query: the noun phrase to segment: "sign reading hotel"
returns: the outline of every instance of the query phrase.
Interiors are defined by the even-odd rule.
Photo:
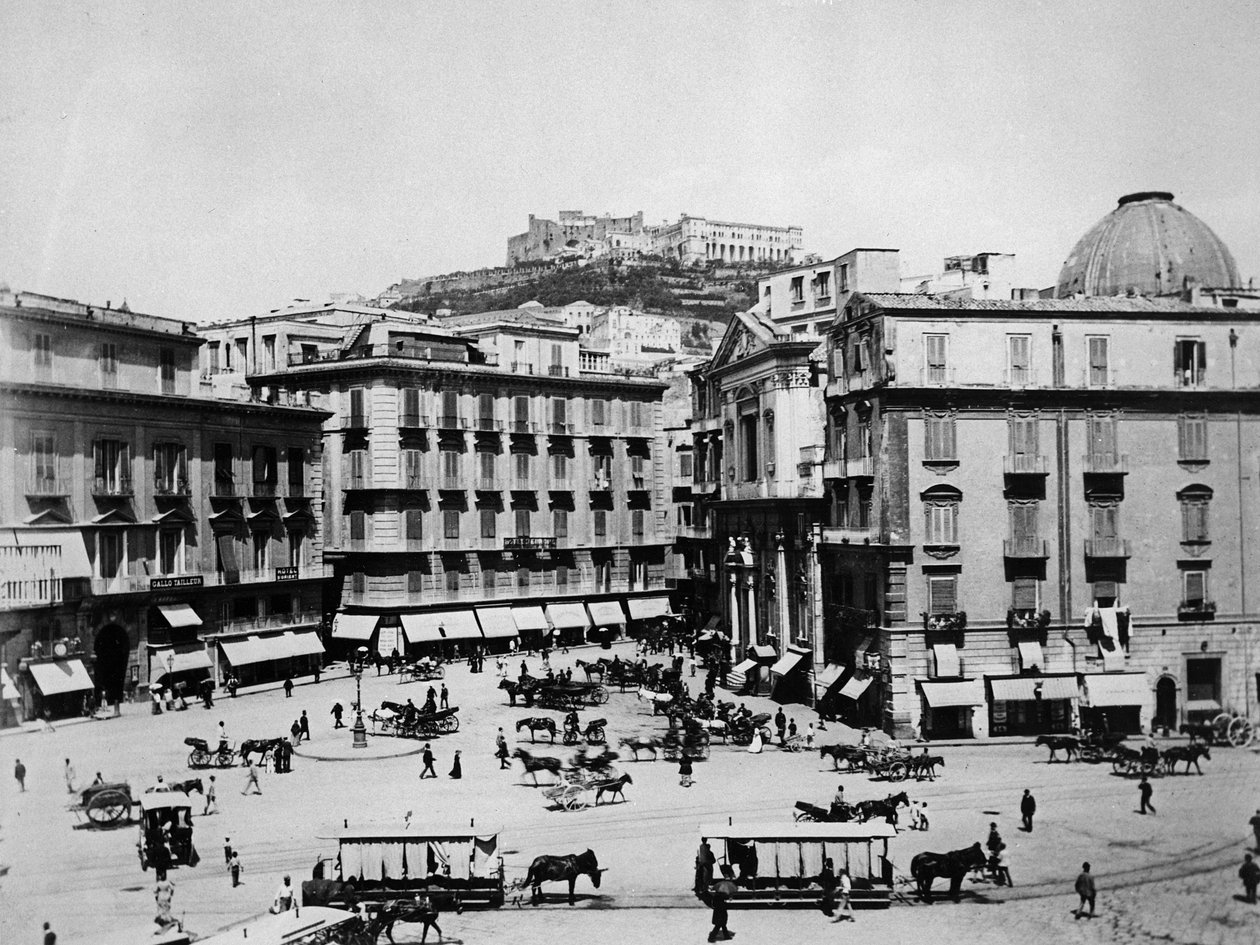
[[[200,587],[204,585],[204,577],[199,574],[173,577],[151,578],[150,583],[150,590]]]
[[[282,581],[297,580],[299,576],[299,568],[290,566],[292,567],[277,567],[275,570],[275,580]]]

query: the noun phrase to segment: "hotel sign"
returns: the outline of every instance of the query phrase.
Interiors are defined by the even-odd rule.
[[[275,580],[280,581],[286,581],[297,580],[299,577],[299,567],[279,567],[275,569]]]
[[[193,575],[157,578],[152,578],[150,582],[150,590],[202,587],[204,583],[204,576],[199,575]]]
[[[513,537],[504,539],[503,552],[538,551],[550,551],[556,549],[556,539],[552,537]]]

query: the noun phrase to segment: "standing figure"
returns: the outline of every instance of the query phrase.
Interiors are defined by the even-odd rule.
[[[309,742],[311,737],[309,726],[309,721],[306,710],[302,710],[299,720],[300,732],[300,737]]]
[[[1023,823],[1023,828],[1025,832],[1031,833],[1033,829],[1033,817],[1036,811],[1036,801],[1029,789],[1025,789],[1022,797],[1020,806]]]
[[[335,721],[334,728],[339,729],[345,727],[342,721],[342,717],[344,709],[340,702],[336,702],[331,711]]]
[[[283,687],[286,698],[291,698],[294,685],[291,678],[286,677],[283,683]]]
[[[277,914],[295,909],[297,904],[296,899],[296,892],[291,883],[291,876],[287,874],[283,877],[282,885],[277,889],[270,912]]]
[[[1138,786],[1140,797],[1140,808],[1139,813],[1145,815],[1148,810],[1152,814],[1156,814],[1156,810],[1151,802],[1151,798],[1153,789],[1146,775],[1143,775]]]
[[[205,795],[205,806],[203,812],[203,816],[218,812],[216,793],[216,783],[215,775],[210,775],[208,784]]]
[[[733,937],[727,926],[729,910],[727,904],[727,898],[725,892],[716,889],[712,894],[712,914],[711,918],[712,928],[708,938],[708,942],[725,941]]]
[[[449,708],[449,695],[447,687],[444,682],[441,687],[440,696],[440,708],[445,709]]]
[[[1245,898],[1248,903],[1253,904],[1257,903],[1257,888],[1260,883],[1260,867],[1253,860],[1253,855],[1249,853],[1244,855],[1244,861],[1238,874],[1243,883]]]
[[[154,893],[157,910],[154,922],[160,927],[164,929],[176,923],[171,913],[174,890],[174,885],[170,880],[165,878],[158,881],[155,886]]]
[[[509,759],[510,756],[505,736],[502,728],[499,728],[496,738],[496,749],[495,756],[500,760],[500,770],[506,769],[510,768]]]
[[[16,759],[15,763],[14,774],[15,778],[19,784],[20,792],[26,792],[25,786],[26,768],[20,760]]]
[[[851,903],[852,881],[846,868],[841,868],[838,875],[837,904],[837,913],[832,923],[838,923],[842,921],[855,921]]]
[[[1254,847],[1255,852],[1260,853],[1260,809],[1257,809],[1255,815],[1251,817],[1248,823],[1252,827],[1255,842]]]
[[[698,895],[706,892],[712,883],[714,866],[716,862],[716,858],[707,839],[703,837],[695,858],[695,877],[694,890]]]
[[[458,780],[462,778],[462,769],[460,757],[461,752],[457,749],[454,753],[454,758],[452,768],[449,773],[449,777],[452,779]]]
[[[235,888],[241,886],[240,877],[243,867],[240,861],[239,856],[234,850],[228,863],[228,870],[232,879],[232,887]]]
[[[259,782],[257,769],[252,759],[247,759],[246,763],[247,769],[247,780],[244,788],[241,793],[244,795],[251,793],[262,794]]]
[[[1075,890],[1080,898],[1080,903],[1075,913],[1075,919],[1081,918],[1087,903],[1089,907],[1088,917],[1092,918],[1095,914],[1096,886],[1089,861],[1082,864],[1082,871],[1078,876],[1075,883]]]
[[[76,777],[75,770],[71,763],[70,758],[65,759],[65,765],[63,773],[68,793],[73,794],[75,790],[74,782]]]
[[[681,755],[679,763],[680,785],[689,789],[693,784],[692,776],[693,766],[692,760],[685,750]]]
[[[435,759],[429,743],[425,743],[422,753],[423,768],[420,777],[421,780],[427,777],[436,778],[436,773],[434,769],[434,763]]]

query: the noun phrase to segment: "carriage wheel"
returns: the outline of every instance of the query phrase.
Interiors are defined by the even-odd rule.
[[[439,666],[435,669],[433,678],[438,679],[444,679],[445,675],[445,666]]]
[[[1218,741],[1226,741],[1228,731],[1236,716],[1228,712],[1221,712],[1213,718],[1210,724],[1213,731],[1214,738]]]
[[[797,811],[794,815],[794,820],[797,822],[818,822],[814,816],[808,812],[804,811]]]
[[[587,739],[591,744],[606,744],[606,737],[603,727],[589,731]]]
[[[220,768],[224,768],[235,767],[236,763],[234,754],[230,752],[219,752],[214,759],[216,765]]]
[[[1094,764],[1102,761],[1102,753],[1098,746],[1092,745],[1081,746],[1078,755],[1079,759],[1084,762]]]
[[[440,723],[440,728],[442,732],[451,733],[458,731],[459,727],[459,720],[457,715],[451,715],[442,719]]]
[[[905,780],[908,776],[909,772],[906,764],[901,762],[895,762],[888,769],[888,779],[895,782]]]
[[[109,790],[97,793],[92,798],[86,812],[90,821],[100,825],[108,825],[116,822],[124,816],[130,816],[131,798],[121,791]]]
[[[1255,735],[1255,728],[1249,719],[1240,716],[1234,719],[1229,726],[1227,736],[1230,745],[1237,747],[1245,747],[1251,742]]]
[[[1116,759],[1112,761],[1114,773],[1122,775],[1127,774],[1129,765],[1128,762],[1122,759]]]
[[[187,764],[191,768],[199,768],[208,767],[212,764],[213,760],[212,756],[207,752],[194,749],[189,755]]]
[[[567,746],[575,745],[579,740],[578,735],[575,731],[567,730],[563,732],[562,743]]]
[[[608,690],[604,686],[600,685],[593,690],[591,694],[592,705],[602,705],[608,702],[609,696]]]

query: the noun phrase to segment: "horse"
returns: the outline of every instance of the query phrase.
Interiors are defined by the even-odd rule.
[[[596,889],[600,887],[601,875],[596,856],[591,850],[587,850],[581,854],[561,856],[544,855],[533,859],[522,885],[532,887],[532,902],[536,904],[542,900],[541,883],[551,881],[567,881],[569,885],[568,904],[575,905],[574,888],[577,877],[581,875],[588,875]]]
[[[535,756],[518,747],[513,753],[513,757],[519,758],[522,762],[526,773],[533,777],[535,786],[537,786],[537,771],[544,770],[548,772],[558,779],[562,765],[561,759],[550,756]]]
[[[620,739],[620,745],[631,750],[635,761],[639,760],[637,755],[640,750],[651,751],[654,761],[658,760],[661,741],[655,737],[632,737]]]
[[[516,729],[518,733],[527,726],[531,734],[531,743],[536,742],[535,735],[536,731],[541,730],[549,734],[551,743],[554,744],[557,733],[556,725],[554,719],[543,717],[530,717],[519,720],[516,724]]]
[[[887,796],[884,800],[866,800],[855,804],[856,819],[860,824],[877,817],[883,817],[887,823],[896,826],[898,819],[897,809],[902,805],[909,806],[909,800],[905,791]]]
[[[437,921],[440,914],[440,901],[442,897],[424,891],[412,899],[387,900],[381,908],[372,918],[369,928],[370,941],[375,942],[383,932],[391,943],[395,943],[392,933],[395,923],[423,923],[421,942],[425,942],[430,926],[437,932],[439,942],[443,936]],[[463,908],[462,899],[453,897],[456,914],[462,914]]]
[[[195,778],[181,781],[168,782],[171,791],[178,791],[183,793],[187,796],[194,791],[199,794],[204,794],[204,787],[201,778]]]
[[[1210,746],[1215,744],[1216,738],[1216,728],[1210,723],[1187,723],[1179,727],[1180,734],[1189,735],[1191,745],[1197,740],[1201,740]]]
[[[1168,773],[1174,775],[1176,763],[1183,761],[1187,764],[1184,772],[1188,775],[1192,763],[1199,775],[1203,774],[1199,762],[1199,757],[1211,761],[1210,748],[1204,744],[1192,744],[1184,746],[1174,746],[1166,750],[1162,755],[1162,759]]]
[[[840,771],[840,762],[845,762],[851,771],[854,766],[854,762],[862,758],[864,754],[863,749],[858,746],[835,744],[819,747],[820,758],[832,757],[833,763],[833,770]]]
[[[1044,746],[1049,748],[1050,754],[1048,763],[1056,762],[1056,752],[1062,749],[1066,755],[1066,761],[1070,762],[1074,760],[1079,752],[1080,739],[1074,736],[1051,736],[1044,735],[1036,737],[1035,746]]]
[[[911,874],[916,883],[919,897],[923,902],[932,903],[931,886],[937,876],[950,879],[950,894],[955,903],[959,901],[962,881],[970,871],[984,868],[987,863],[987,858],[978,841],[970,847],[945,853],[922,852],[911,859]]]
[[[945,763],[943,756],[922,754],[916,756],[912,756],[909,762],[909,767],[917,780],[925,776],[930,780],[934,782],[936,774],[935,769],[938,765],[943,767]]]
[[[509,679],[501,679],[498,685],[499,689],[507,691],[511,707],[516,707],[516,699],[518,695],[522,697],[524,707],[532,707],[534,686],[530,684],[522,684],[517,681]]]
[[[604,795],[609,794],[612,802],[619,797],[623,802],[626,800],[623,793],[624,785],[633,783],[630,774],[623,774],[616,778],[594,782],[593,786],[596,791],[595,806],[598,806]]]
[[[247,739],[241,743],[239,750],[243,763],[248,764],[250,755],[256,752],[260,753],[260,763],[265,764],[268,758],[280,744],[286,740],[282,737],[266,739]]]
[[[605,750],[590,753],[584,748],[578,751],[572,758],[572,768],[576,770],[589,771],[593,773],[609,776],[612,765],[620,756],[617,752]]]
[[[302,882],[300,893],[302,906],[341,906],[352,907],[358,902],[358,893],[354,880],[342,881],[317,877]]]
[[[654,716],[667,711],[674,698],[672,694],[656,691],[649,688],[640,688],[637,692],[637,698],[642,702],[649,702],[652,707],[652,712]]]
[[[602,683],[606,672],[604,663],[599,661],[593,662],[588,662],[578,658],[575,662],[575,667],[582,669],[585,673],[588,682],[597,681]]]

